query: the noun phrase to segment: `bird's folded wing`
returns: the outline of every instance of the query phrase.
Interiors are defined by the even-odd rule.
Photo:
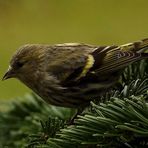
[[[115,48],[106,52],[106,55],[104,59],[103,58],[103,63],[100,68],[96,70],[96,72],[101,74],[111,72],[115,72],[113,71],[119,70],[127,66],[133,62],[146,58],[148,58],[148,53],[145,52],[148,50],[148,39],[143,39],[143,40],[127,44],[122,45]]]
[[[148,57],[148,53],[142,53],[145,52],[143,51],[148,49],[148,39],[146,39],[139,41],[119,46],[99,46],[101,47],[93,46],[89,46],[84,44],[72,45],[69,44],[68,46],[64,45],[58,46],[55,48],[59,49],[59,60],[54,60],[57,62],[51,61],[49,68],[53,68],[53,73],[55,70],[55,75],[57,75],[62,83],[67,84],[69,84],[78,81],[84,80],[84,77],[88,77],[95,75],[112,73],[117,71],[132,63],[133,62],[137,61],[146,57],[147,58]]]

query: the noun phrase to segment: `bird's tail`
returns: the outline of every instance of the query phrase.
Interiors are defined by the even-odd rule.
[[[131,51],[139,53],[148,53],[148,38],[144,38],[146,39],[140,40],[135,42],[122,45],[120,47],[122,51]]]
[[[99,73],[106,73],[113,72],[119,70],[132,63],[143,59],[148,58],[148,39],[142,39],[144,40],[134,42],[132,43],[125,44],[117,47],[113,49],[106,52],[106,56],[104,58],[103,63],[99,69],[96,71]]]

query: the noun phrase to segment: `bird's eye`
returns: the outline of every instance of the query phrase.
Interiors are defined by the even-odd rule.
[[[18,68],[21,68],[24,64],[24,62],[22,62],[18,61],[16,64],[17,69]]]

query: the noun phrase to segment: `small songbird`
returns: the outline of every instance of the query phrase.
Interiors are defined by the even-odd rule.
[[[123,69],[130,64],[134,62],[148,57],[148,53],[143,52],[148,49],[148,39],[143,39],[143,40],[119,46],[96,46],[84,44],[76,43],[69,43],[52,45],[32,44],[25,45],[19,48],[13,56],[10,62],[10,65],[8,70],[4,76],[3,80],[10,78],[16,78],[18,79],[30,88],[43,99],[48,103],[53,105],[71,108],[80,108],[88,105],[90,101],[99,97],[109,89],[115,85],[119,78]]]

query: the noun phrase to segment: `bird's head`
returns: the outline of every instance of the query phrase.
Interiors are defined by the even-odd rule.
[[[28,75],[31,80],[34,76],[35,75],[31,75],[36,71],[39,71],[41,67],[43,69],[44,66],[42,65],[43,66],[39,65],[43,62],[40,61],[44,60],[44,58],[46,47],[45,49],[42,45],[34,44],[27,44],[29,45],[25,45],[19,48],[16,52],[12,57],[10,61],[10,63],[9,67],[2,80],[5,80],[11,78],[17,78],[23,81],[23,80],[28,78]]]

